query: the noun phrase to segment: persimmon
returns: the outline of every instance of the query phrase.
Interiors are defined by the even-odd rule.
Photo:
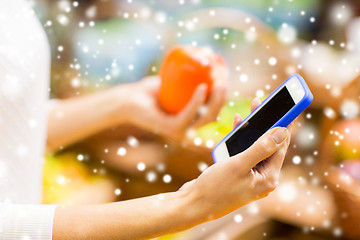
[[[161,79],[161,84],[159,94],[159,100],[161,105],[167,112],[175,114],[181,111],[187,104],[190,100],[196,88],[203,83],[207,84],[207,100],[209,96],[215,80],[224,81],[226,80],[227,72],[227,66],[225,60],[219,55],[213,52],[210,48],[204,47],[183,46],[179,45],[172,48],[166,55],[162,63],[159,74]]]

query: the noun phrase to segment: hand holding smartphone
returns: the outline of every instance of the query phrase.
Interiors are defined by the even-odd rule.
[[[268,130],[275,127],[286,127],[310,105],[313,99],[313,95],[302,77],[298,74],[293,74],[287,79],[263,101],[263,103],[259,106],[235,128],[222,140],[215,146],[212,153],[214,162],[222,161],[243,151],[249,147]]]

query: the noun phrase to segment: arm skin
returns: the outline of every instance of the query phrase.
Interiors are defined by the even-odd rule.
[[[206,170],[196,179],[187,183],[176,192],[168,193],[132,200],[108,204],[88,206],[79,206],[57,207],[54,218],[53,233],[53,240],[74,239],[147,239],[184,230],[194,226],[223,216],[255,200],[265,197],[275,189],[280,171],[290,140],[291,125],[288,130],[284,128],[274,128],[265,134],[247,150],[226,160],[213,165]],[[240,121],[239,115],[234,121]]]
[[[184,133],[191,128],[196,128],[215,120],[222,107],[226,100],[226,80],[215,80],[209,99],[206,103],[206,85],[202,84],[195,91],[192,98],[184,109],[179,113],[175,115],[165,113],[157,101],[160,82],[158,77],[152,76],[135,83],[120,85],[105,91],[80,97],[59,101],[49,114],[48,123],[47,151],[57,151],[61,146],[65,147],[69,145],[108,128],[124,124],[132,124],[144,130],[156,133],[164,137],[180,142],[184,140]],[[201,115],[198,114],[198,109],[204,105],[207,107],[207,111]]]
[[[126,116],[124,113],[121,118],[115,116],[114,112],[119,111],[126,111],[127,103],[125,100],[128,93],[128,86],[125,86],[121,89],[117,89],[117,93],[113,89],[106,91],[65,100],[60,100],[50,112],[48,118],[48,127],[47,150],[50,151],[57,151],[61,146],[65,147],[80,140],[98,132],[111,127],[115,125],[127,122]]]
[[[199,217],[192,217],[191,199],[182,192],[173,192],[132,200],[107,204],[88,206],[81,206],[57,207],[55,214],[53,232],[53,240],[68,239],[145,239],[184,230],[193,226],[202,221]]]

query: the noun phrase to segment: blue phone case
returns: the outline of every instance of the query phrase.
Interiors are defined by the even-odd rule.
[[[267,99],[271,98],[277,91],[279,89],[283,87],[286,83],[288,81],[294,77],[296,77],[300,82],[302,86],[305,91],[305,94],[303,98],[294,106],[279,120],[269,129],[271,129],[275,127],[286,127],[310,105],[313,100],[313,96],[311,92],[303,78],[298,74],[294,74],[289,77],[264,100],[262,104],[258,106],[255,110],[263,106]],[[226,135],[214,148],[212,152],[213,159],[216,164],[216,162],[214,152],[218,145],[222,144],[228,136],[234,132],[236,128],[234,128],[231,132]],[[248,120],[251,115],[250,113],[242,122]]]

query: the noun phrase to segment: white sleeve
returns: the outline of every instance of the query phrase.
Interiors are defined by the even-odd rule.
[[[47,108],[47,113],[49,114],[56,106],[61,100],[57,99],[51,99],[49,100],[48,100],[46,108]]]
[[[56,205],[38,205],[18,204],[14,204],[2,203],[0,206],[0,240],[30,239],[43,240],[52,240],[52,233],[53,221]]]

